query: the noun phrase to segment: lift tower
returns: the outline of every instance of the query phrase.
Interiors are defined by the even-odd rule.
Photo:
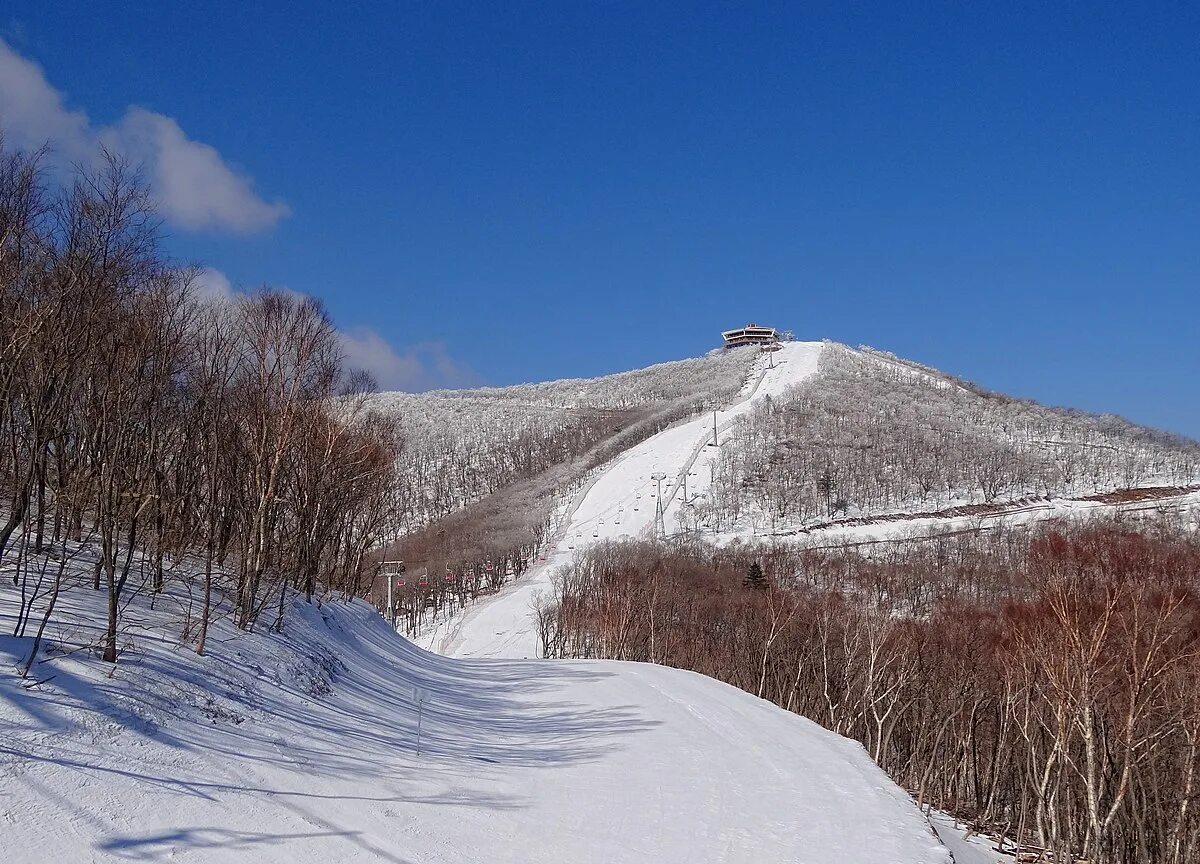
[[[664,540],[666,536],[665,527],[665,507],[662,496],[662,481],[669,476],[664,473],[659,472],[651,475],[651,479],[655,480],[657,484],[655,526],[655,540]]]

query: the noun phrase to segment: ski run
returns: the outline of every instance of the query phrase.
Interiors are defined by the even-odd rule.
[[[930,818],[873,763],[861,746],[754,696],[698,674],[643,663],[539,661],[532,603],[549,588],[551,573],[587,544],[675,525],[677,512],[708,487],[710,442],[762,399],[775,398],[816,371],[821,343],[789,343],[758,361],[741,399],[723,409],[673,426],[627,451],[603,469],[564,507],[550,549],[525,577],[425,637],[433,653],[395,634],[367,603],[295,604],[284,632],[236,633],[226,620],[216,624],[203,658],[172,638],[186,597],[136,595],[125,612],[127,646],[115,668],[71,648],[92,641],[78,621],[94,621],[101,598],[84,589],[68,591],[46,635],[54,661],[44,675],[0,677],[0,844],[5,862],[157,861],[354,862],[521,862],[785,862],[793,864],[938,864],[1000,860],[948,819]],[[0,638],[0,657],[10,669],[22,662],[29,639]],[[84,582],[93,565],[84,549],[72,567]],[[4,604],[2,626],[14,611]]]

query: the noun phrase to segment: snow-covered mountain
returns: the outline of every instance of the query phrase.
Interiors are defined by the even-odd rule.
[[[29,659],[30,634],[0,639],[0,786],[5,860],[390,861],[940,862],[996,860],[983,845],[967,843],[949,820],[927,818],[857,744],[728,685],[682,670],[618,661],[539,661],[537,602],[557,568],[604,539],[689,534],[722,543],[762,530],[771,511],[776,534],[823,529],[840,518],[879,531],[905,516],[951,520],[961,507],[1026,507],[1091,495],[1096,506],[1122,506],[1138,496],[1102,497],[1145,486],[1143,500],[1193,495],[1197,445],[1117,421],[1051,410],[987,394],[943,374],[872,352],[817,342],[790,342],[774,352],[739,351],[612,378],[469,392],[377,397],[376,407],[399,413],[409,426],[413,484],[435,484],[454,465],[458,478],[409,514],[414,526],[490,498],[518,509],[515,485],[567,464],[536,492],[548,494],[549,523],[516,580],[435,621],[416,645],[395,634],[368,604],[329,597],[311,605],[291,596],[283,631],[237,631],[229,621],[229,587],[218,589],[207,655],[197,657],[186,638],[197,608],[192,583],[179,578],[155,594],[144,584],[124,600],[121,660],[102,664],[94,650],[104,596],[90,589],[96,549],[72,546],[61,598],[27,678],[8,673]],[[0,579],[0,622],[9,633],[27,598]],[[849,470],[847,453],[877,451],[890,470],[882,477],[867,455],[860,472]],[[541,454],[521,465],[523,450]]]
[[[810,539],[815,535],[855,542],[912,531],[958,530],[970,523],[1162,507],[1189,510],[1200,506],[1200,444],[1111,417],[1051,408],[990,393],[946,374],[875,351],[825,342],[788,342],[776,351],[757,355],[741,394],[717,412],[696,415],[626,450],[563,498],[537,565],[497,596],[424,628],[418,638],[428,648],[465,656],[538,656],[536,600],[549,592],[552,573],[589,545],[606,540],[685,534],[719,544],[741,539]]]
[[[411,531],[511,485],[574,459],[632,425],[650,426],[695,415],[705,407],[741,400],[737,411],[722,416],[721,447],[706,452],[689,468],[715,484],[667,522],[667,532],[694,530],[725,537],[770,534],[781,536],[890,516],[966,515],[959,508],[976,506],[971,515],[984,516],[1010,506],[1085,499],[1128,489],[1159,488],[1163,498],[1189,492],[1200,482],[1200,444],[1112,416],[1053,408],[987,391],[945,373],[879,351],[825,343],[788,343],[776,356],[742,349],[601,378],[423,394],[379,394],[372,405],[401,419],[406,431],[402,531]],[[774,373],[746,400],[773,356],[783,360],[799,346],[808,353],[805,370]],[[701,477],[691,480],[689,492],[701,492]],[[568,472],[556,485],[561,488],[577,478]]]
[[[569,379],[508,387],[434,391],[420,394],[389,392],[372,396],[370,407],[399,421],[406,443],[399,464],[396,516],[400,533],[413,531],[514,483],[527,480],[610,444],[609,453],[622,449],[624,441],[646,436],[661,426],[711,404],[725,403],[743,387],[756,355],[751,351],[735,351],[653,365],[647,368],[590,379]]]
[[[572,498],[558,520],[543,557],[527,576],[495,598],[471,608],[460,621],[434,632],[428,644],[446,653],[467,656],[535,657],[538,651],[534,604],[539,594],[548,591],[554,568],[569,563],[576,551],[601,540],[660,533],[687,520],[693,501],[706,492],[713,475],[705,465],[720,448],[711,446],[715,434],[717,442],[766,399],[778,399],[817,372],[824,347],[823,343],[791,342],[774,353],[759,355],[748,389],[738,399],[715,412],[706,413],[664,431],[629,449],[593,476]]]
[[[884,516],[994,514],[1016,505],[1075,499],[1118,503],[1121,491],[1153,488],[1167,498],[1191,491],[1200,481],[1200,443],[1137,425],[1118,417],[1051,408],[989,392],[945,374],[874,351],[829,344],[822,352],[819,372],[778,399],[763,400],[726,441],[714,466],[717,484],[697,512],[701,524],[721,532],[785,535],[841,523],[860,523]]]

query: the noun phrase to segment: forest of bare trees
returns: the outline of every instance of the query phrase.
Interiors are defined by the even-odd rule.
[[[867,349],[856,352],[831,342],[824,349],[818,374],[775,403],[765,403],[731,431],[714,466],[715,481],[709,495],[697,508],[699,519],[721,531],[752,521],[764,529],[809,525],[840,518],[909,511],[928,512],[960,505],[1094,494],[1148,485],[1183,486],[1200,484],[1200,444],[1133,424],[1118,417],[1050,408],[988,392],[938,372]]]
[[[1099,522],[901,542],[861,552],[780,547],[718,550],[703,546],[607,545],[592,548],[556,578],[556,589],[538,613],[547,656],[618,658],[678,666],[721,679],[860,741],[877,762],[923,803],[947,809],[1045,861],[1190,863],[1200,855],[1200,817],[1195,803],[1200,762],[1200,542],[1194,533],[1164,526]]]
[[[66,186],[50,182],[40,155],[0,148],[0,541],[0,552],[19,603],[15,634],[41,634],[62,590],[103,591],[106,620],[94,623],[104,660],[117,660],[123,615],[130,593],[160,593],[171,581],[184,585],[189,602],[181,636],[203,653],[209,624],[218,614],[247,630],[264,618],[281,627],[289,588],[309,596],[330,589],[359,594],[362,557],[380,540],[395,489],[396,423],[364,408],[369,379],[345,370],[337,332],[318,300],[266,289],[231,300],[197,296],[194,270],[173,264],[161,250],[155,207],[137,172],[109,153],[78,169]],[[86,547],[97,562],[85,581],[72,564]]]

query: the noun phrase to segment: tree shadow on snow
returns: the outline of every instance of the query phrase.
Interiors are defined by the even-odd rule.
[[[402,862],[372,840],[383,840],[373,826],[379,811],[409,813],[427,806],[515,810],[531,803],[507,792],[512,769],[539,770],[601,760],[632,736],[659,725],[636,706],[620,704],[605,683],[616,671],[610,664],[528,660],[453,660],[426,652],[391,631],[383,621],[360,607],[298,605],[285,633],[260,632],[216,640],[206,657],[160,639],[125,657],[115,670],[86,652],[38,665],[38,678],[54,677],[32,690],[0,670],[0,718],[16,721],[0,745],[0,761],[51,769],[16,773],[14,780],[36,799],[52,802],[93,834],[96,851],[127,860],[159,860],[173,850],[249,850],[292,843],[358,846],[379,861]],[[156,794],[194,799],[184,810],[201,825],[169,826],[145,835],[112,835],[113,826],[90,819],[85,806],[53,791],[69,782],[62,772],[100,783],[117,799],[138,800],[149,786]],[[276,832],[256,832],[221,817],[231,807],[254,807]],[[0,644],[0,655],[12,660],[27,650],[27,640],[9,639]],[[428,693],[421,715],[421,756],[414,755],[418,717],[414,688]],[[353,824],[328,823],[321,815],[343,811]]]
[[[309,843],[315,840],[328,839],[356,841],[380,860],[394,864],[408,864],[404,860],[362,841],[360,831],[299,832],[295,833],[268,833],[240,831],[217,828],[183,828],[149,835],[114,837],[97,844],[97,849],[119,859],[138,861],[158,861],[179,851],[218,850],[233,852],[251,850],[268,845],[280,845],[297,841]]]
[[[256,633],[235,638],[201,659],[185,648],[155,647],[109,677],[96,659],[52,664],[54,679],[36,690],[26,690],[13,678],[0,682],[0,714],[6,700],[19,708],[20,727],[0,745],[0,753],[20,762],[50,764],[84,775],[118,777],[172,794],[214,801],[234,796],[266,794],[275,802],[333,799],[509,809],[526,806],[519,798],[493,793],[507,769],[553,767],[601,759],[630,736],[658,725],[633,705],[610,704],[599,689],[614,672],[608,664],[509,660],[453,660],[428,653],[391,632],[382,621],[345,606],[330,616],[309,606],[306,623],[290,633]],[[329,689],[316,694],[286,675],[267,675],[258,665],[274,654],[285,668],[296,657],[319,655],[346,658],[332,669]],[[139,748],[136,765],[120,755],[121,737],[131,733],[159,746]],[[196,694],[242,711],[236,721],[219,712],[210,717],[197,709]],[[414,687],[430,694],[422,712],[421,757],[414,757],[417,717]],[[203,758],[181,762],[171,752],[195,752]],[[238,766],[236,782],[215,765]]]

